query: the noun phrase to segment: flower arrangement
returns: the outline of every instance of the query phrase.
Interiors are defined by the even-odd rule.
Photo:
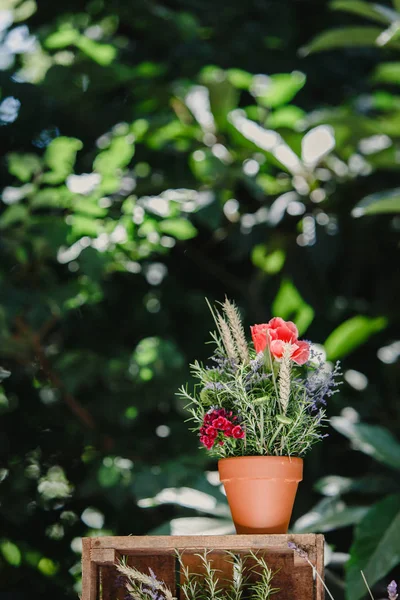
[[[325,401],[336,392],[339,384],[340,368],[338,363],[332,368],[324,362],[308,341],[300,340],[295,324],[277,317],[264,324],[257,324],[251,327],[252,344],[247,341],[238,309],[234,303],[226,299],[220,311],[209,306],[218,331],[210,334],[215,347],[208,366],[196,361],[191,365],[191,373],[197,382],[193,394],[189,393],[187,387],[182,387],[177,393],[186,401],[194,424],[193,430],[198,433],[201,445],[219,458],[242,456],[292,456],[301,457],[316,443],[327,435],[322,433],[326,420]]]

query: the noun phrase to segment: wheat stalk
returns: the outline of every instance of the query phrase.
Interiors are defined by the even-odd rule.
[[[228,324],[218,312],[217,317],[218,325],[223,343],[228,357],[229,358],[235,361],[237,361],[238,356],[237,353],[234,339]]]
[[[285,345],[279,372],[279,398],[283,414],[286,414],[289,402],[291,387],[291,363],[292,345],[289,343],[285,344]]]
[[[141,572],[132,566],[128,566],[126,563],[122,562],[117,565],[118,571],[128,579],[129,583],[134,585],[138,583],[160,591],[164,595],[166,600],[176,600],[173,596],[170,590],[166,587],[164,583],[156,580],[155,577],[151,577]],[[136,596],[135,590],[130,589],[127,585],[127,588],[133,598]],[[137,598],[140,598],[139,594]]]
[[[243,363],[249,363],[249,358],[248,345],[246,339],[244,330],[239,312],[237,306],[227,298],[226,299],[222,306],[227,318],[230,329],[236,345],[239,356]]]

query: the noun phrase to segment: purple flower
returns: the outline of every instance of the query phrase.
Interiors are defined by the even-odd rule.
[[[121,575],[121,574],[117,576],[114,581],[114,586],[118,588],[125,587],[125,586],[127,582],[127,578],[123,575]]]
[[[219,382],[208,382],[205,386],[204,388],[205,390],[220,391],[225,389],[223,384]]]
[[[287,544],[289,548],[293,550],[301,557],[307,560],[309,560],[309,557],[306,551],[304,550],[299,546],[295,543],[291,541],[290,540]]]
[[[398,598],[397,589],[397,585],[395,581],[394,580],[387,586],[388,598],[390,600],[395,600]]]
[[[253,373],[257,372],[263,367],[265,360],[263,353],[259,353],[256,357],[255,359],[250,361],[250,366]]]
[[[341,376],[340,364],[338,361],[332,371],[328,371],[325,364],[320,360],[318,365],[313,369],[305,381],[299,380],[296,381],[297,384],[304,386],[305,389],[307,402],[312,412],[316,411],[322,406],[326,406],[326,399],[329,398],[339,391],[336,388],[343,383],[336,380]]]

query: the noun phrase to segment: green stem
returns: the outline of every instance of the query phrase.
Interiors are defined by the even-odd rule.
[[[331,593],[325,583],[323,579],[318,572],[316,568],[309,559],[306,559],[312,568],[314,573],[320,581],[322,584],[331,600],[335,600],[334,599]]]
[[[279,402],[279,396],[274,369],[273,366],[272,355],[270,349],[270,343],[269,334],[268,330],[266,334],[267,338],[267,348],[268,352],[267,352],[269,359],[270,366],[271,370],[272,378],[275,390],[277,402]]]
[[[269,447],[271,448],[273,443],[283,426],[283,424],[280,424],[277,428],[275,432],[269,442]]]
[[[368,591],[371,598],[374,600],[374,598],[367,581],[365,576],[362,570],[361,569],[361,574]]]

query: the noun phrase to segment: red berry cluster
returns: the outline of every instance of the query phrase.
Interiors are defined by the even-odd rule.
[[[239,439],[243,439],[245,437],[245,433],[242,427],[238,423],[238,417],[233,415],[232,411],[227,411],[223,408],[213,409],[204,416],[203,425],[200,429],[200,441],[207,449],[211,449],[217,440],[219,445],[224,445],[224,437]],[[218,435],[222,432],[222,436]]]

